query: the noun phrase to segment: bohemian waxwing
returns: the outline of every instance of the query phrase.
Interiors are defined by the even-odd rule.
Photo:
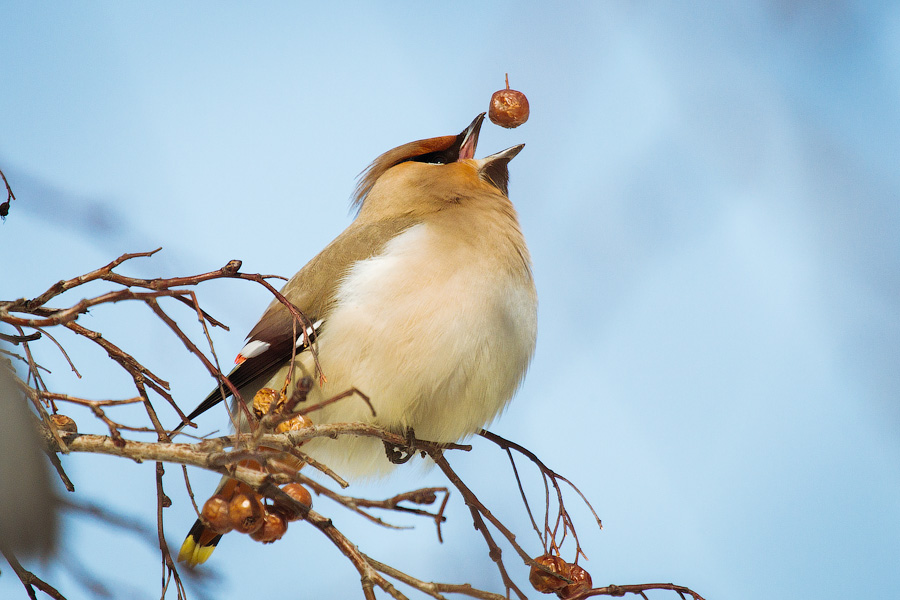
[[[537,327],[537,298],[527,249],[514,208],[507,195],[508,164],[525,145],[519,145],[478,160],[473,157],[484,116],[482,112],[461,134],[414,141],[381,154],[362,174],[352,202],[359,212],[351,225],[287,282],[280,292],[310,320],[305,337],[287,309],[275,299],[249,334],[229,378],[248,403],[262,387],[281,389],[289,372],[292,352],[295,357],[291,388],[306,375],[315,382],[303,407],[313,405],[354,387],[371,399],[375,417],[365,403],[350,397],[309,414],[315,424],[366,421],[400,434],[436,442],[456,442],[484,428],[504,409],[523,379],[535,346]],[[304,444],[302,450],[346,477],[371,477],[386,474],[393,467],[379,438],[343,435],[337,439],[317,438]],[[197,520],[178,558],[192,565],[206,560],[218,539]],[[219,386],[188,416],[189,421],[224,399]],[[305,343],[313,338],[322,372],[317,374],[313,357]]]

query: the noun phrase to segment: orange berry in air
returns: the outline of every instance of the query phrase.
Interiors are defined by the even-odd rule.
[[[525,94],[519,91],[510,89],[507,74],[506,81],[506,89],[498,90],[492,95],[488,115],[492,122],[506,128],[514,128],[523,124],[528,120],[530,111],[529,104]]]

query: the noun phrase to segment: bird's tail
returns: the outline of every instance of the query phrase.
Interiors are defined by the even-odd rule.
[[[216,531],[208,524],[198,518],[191,528],[182,545],[178,555],[178,561],[186,563],[191,568],[208,560],[223,535]],[[230,498],[235,492],[238,482],[226,476],[221,479],[216,489],[215,495],[221,495]],[[206,514],[206,504],[201,514]]]
[[[183,543],[178,555],[178,561],[186,563],[191,568],[208,560],[222,536],[203,524],[201,520],[197,519],[190,530]]]

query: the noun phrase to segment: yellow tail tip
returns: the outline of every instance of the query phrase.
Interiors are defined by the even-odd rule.
[[[190,567],[194,567],[207,561],[215,549],[215,545],[205,546],[201,546],[194,539],[192,535],[188,535],[183,543],[178,555],[178,561],[186,563]]]
[[[198,520],[194,525],[181,546],[177,559],[180,562],[186,563],[190,567],[194,567],[207,561],[213,552],[221,536],[208,529]]]

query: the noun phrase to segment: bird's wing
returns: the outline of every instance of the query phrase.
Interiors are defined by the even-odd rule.
[[[312,340],[327,327],[327,318],[334,302],[335,293],[347,270],[355,263],[378,254],[389,241],[418,221],[412,217],[405,219],[396,219],[359,224],[358,219],[287,282],[280,292],[306,317],[308,323],[296,323],[289,310],[277,299],[272,302],[247,337],[247,342],[236,359],[237,365],[228,375],[229,381],[239,389],[259,379],[271,376],[276,370],[289,361],[293,353],[298,354],[307,349],[303,329],[307,328],[307,334]],[[226,386],[217,386],[185,419],[190,421],[231,395]]]

